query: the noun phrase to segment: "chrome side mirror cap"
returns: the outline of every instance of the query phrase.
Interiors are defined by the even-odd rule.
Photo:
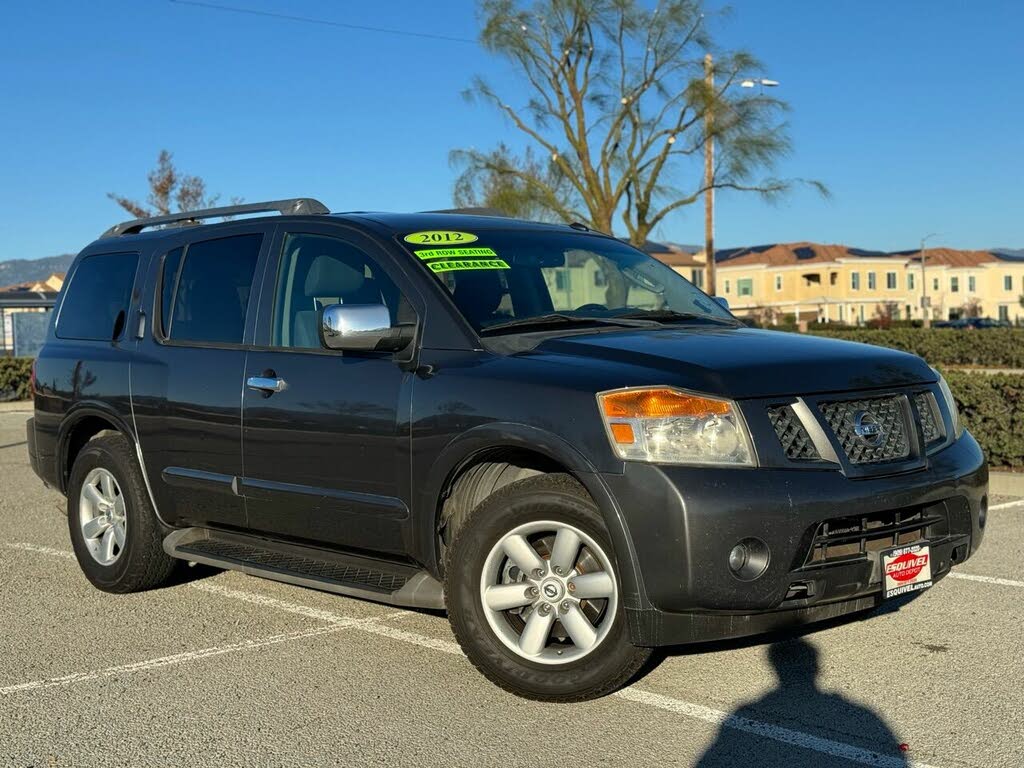
[[[392,327],[389,309],[383,304],[348,305],[334,304],[326,307],[321,311],[320,333],[322,345],[328,349],[352,351],[399,351],[410,344],[415,329],[410,326]]]

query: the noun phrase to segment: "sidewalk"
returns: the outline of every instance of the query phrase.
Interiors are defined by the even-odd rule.
[[[22,401],[18,401],[0,402],[0,413],[11,413],[24,412],[29,413],[33,411],[33,402],[30,400],[26,400]]]

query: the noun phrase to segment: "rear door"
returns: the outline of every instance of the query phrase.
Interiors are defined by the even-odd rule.
[[[338,226],[306,226],[291,229],[281,225],[262,292],[257,342],[247,359],[243,396],[244,476],[242,483],[250,528],[273,535],[391,553],[405,551],[404,532],[408,522],[409,438],[409,402],[412,376],[391,354],[342,352],[322,347],[318,332],[319,312],[327,304],[387,304],[394,324],[416,320],[415,301],[387,253],[366,235]],[[258,388],[252,379],[270,380],[277,383],[277,391]]]
[[[156,256],[151,272],[152,305],[147,317],[139,319],[147,326],[132,365],[132,398],[141,451],[159,513],[165,521],[178,525],[244,527],[246,508],[236,488],[241,471],[241,386],[247,351],[253,335],[259,282],[274,227],[263,224],[238,224],[203,239],[194,229],[168,242]]]

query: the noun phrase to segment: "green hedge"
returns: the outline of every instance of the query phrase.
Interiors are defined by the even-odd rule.
[[[985,451],[990,466],[1015,467],[1024,467],[1024,375],[1012,374],[988,374],[946,370],[944,374],[958,404],[963,422]]]
[[[30,385],[31,370],[33,358],[25,358],[0,357],[0,401],[23,400],[31,398]]]
[[[850,330],[814,330],[810,332],[816,335],[861,342],[894,348],[917,354],[933,365],[961,365],[1008,368],[1024,368],[1024,330],[1007,328],[975,330],[901,328],[883,330],[864,329]]]

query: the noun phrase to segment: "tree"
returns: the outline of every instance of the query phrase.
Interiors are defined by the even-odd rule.
[[[500,143],[497,148],[486,155],[486,163],[477,162],[479,155],[471,150],[453,150],[450,154],[451,165],[462,169],[456,181],[453,193],[453,203],[458,207],[481,207],[493,209],[507,216],[536,221],[556,221],[560,219],[553,213],[558,201],[566,194],[566,179],[559,174],[557,167],[543,165],[536,157],[531,148],[527,148],[522,158],[517,158],[506,144]],[[538,185],[527,184],[518,173],[544,182],[543,190],[551,190],[555,200],[547,200]]]
[[[970,297],[961,307],[961,317],[972,318],[976,318],[981,317],[982,311],[982,301],[976,297]]]
[[[147,178],[150,190],[147,200],[148,207],[127,197],[109,192],[107,196],[136,218],[146,218],[159,215],[165,215],[177,211],[188,211],[214,207],[219,199],[219,195],[207,197],[205,181],[200,177],[193,175],[181,175],[172,162],[173,154],[162,149],[158,157],[157,167],[149,173]],[[231,204],[242,203],[242,198],[232,198]],[[172,202],[176,208],[172,210]]]
[[[547,217],[584,223],[610,233],[618,216],[632,244],[641,245],[670,213],[698,201],[706,189],[700,169],[706,138],[713,138],[719,149],[712,188],[752,191],[771,198],[789,190],[793,181],[762,176],[791,146],[779,116],[787,106],[780,100],[735,85],[760,70],[758,62],[746,52],[718,52],[713,69],[716,86],[705,81],[704,54],[714,49],[701,0],[664,0],[651,10],[636,0],[538,0],[528,7],[525,0],[483,0],[481,42],[487,50],[509,61],[526,85],[531,97],[523,107],[514,107],[483,79],[477,77],[467,95],[501,109],[526,140],[527,150],[518,156],[503,145],[492,151],[465,149],[452,153],[464,169],[455,188],[515,190],[514,198],[542,208]]]

